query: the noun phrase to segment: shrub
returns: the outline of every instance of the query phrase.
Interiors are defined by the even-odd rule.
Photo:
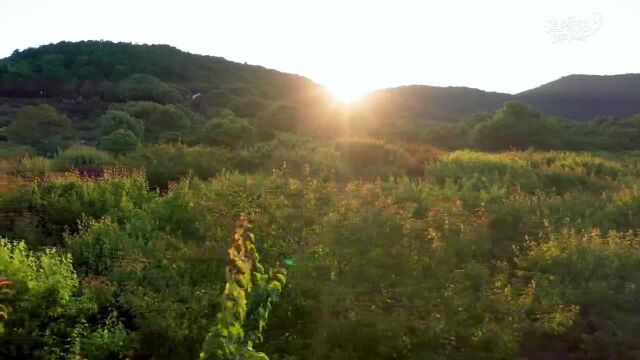
[[[98,147],[102,150],[118,155],[124,155],[133,151],[140,145],[140,141],[131,131],[124,129],[119,129],[108,135],[101,137],[99,141]]]
[[[136,217],[137,211],[158,195],[147,190],[147,183],[143,174],[131,174],[131,175],[107,172],[101,180],[97,181],[87,180],[75,174],[67,174],[63,176],[49,177],[36,183],[33,190],[32,205],[41,218],[42,226],[51,235],[59,238],[65,229],[73,231],[78,230],[78,221],[84,217],[98,219],[108,216],[116,221],[121,222],[132,216]]]
[[[640,294],[640,290],[636,285],[640,278],[640,274],[636,270],[640,264],[640,254],[637,234],[612,232],[606,236],[596,231],[578,232],[571,229],[553,233],[545,240],[528,244],[528,250],[517,261],[520,278],[536,286],[529,312],[538,336],[548,339],[554,336],[563,336],[566,342],[575,344],[577,355],[581,357],[591,357],[624,356],[639,349],[634,332],[640,325],[640,310],[634,303]]]
[[[20,110],[17,114],[15,119],[7,129],[7,133],[11,141],[18,144],[32,146],[40,155],[51,155],[70,146],[74,142],[76,138],[69,119],[64,115],[58,113],[55,109],[48,105],[40,105],[36,106],[28,106]]]
[[[230,152],[224,148],[199,146],[191,148],[181,144],[160,144],[141,147],[136,151],[128,155],[123,161],[127,167],[132,168],[144,169],[151,185],[155,187],[166,188],[169,182],[176,181],[190,173],[204,179],[213,177],[222,170],[231,168],[233,158]]]
[[[244,119],[236,117],[232,112],[226,111],[205,124],[202,130],[201,141],[205,144],[210,145],[227,146],[232,148],[236,148],[249,143],[254,139],[254,128]]]
[[[96,330],[108,334],[112,333],[109,328],[100,326],[87,326],[87,319],[96,316],[97,306],[80,286],[80,281],[73,268],[71,256],[61,254],[55,250],[46,250],[40,253],[33,253],[21,242],[13,243],[0,238],[0,273],[9,277],[13,283],[14,296],[10,299],[11,313],[4,325],[5,332],[0,338],[0,356],[8,358],[33,358],[37,357],[52,358],[66,357],[70,358],[81,356],[87,349],[99,345],[86,346],[82,344],[75,345],[73,340],[78,330],[82,329],[89,338],[97,339]],[[105,353],[114,353],[120,357],[128,349],[122,344],[110,344],[98,341]],[[121,336],[126,338],[126,333],[122,332]]]
[[[34,177],[43,176],[49,173],[52,168],[52,160],[45,158],[34,156],[27,155],[19,159],[15,165],[15,172],[20,175],[27,177]]]
[[[118,86],[118,92],[122,98],[128,101],[134,101],[149,100],[165,104],[176,103],[180,103],[183,99],[180,92],[166,84],[157,78],[146,74],[133,74],[122,80]]]
[[[54,160],[54,168],[59,171],[67,171],[85,166],[106,167],[116,165],[116,161],[112,156],[105,152],[89,146],[76,145],[57,155]]]
[[[239,153],[235,162],[239,170],[249,172],[261,172],[270,174],[275,170],[284,170],[289,176],[313,176],[325,179],[336,178],[343,179],[347,177],[348,170],[338,154],[331,146],[322,144],[315,144],[308,138],[288,133],[282,133],[276,135],[272,141],[258,144]]]
[[[373,178],[378,177],[399,176],[404,175],[408,166],[410,159],[409,155],[405,151],[398,147],[387,143],[381,140],[362,138],[347,138],[336,141],[336,148],[354,176],[358,177]]]
[[[137,138],[142,138],[144,131],[144,125],[140,119],[135,118],[127,113],[122,111],[113,110],[109,110],[98,119],[99,125],[99,132],[102,137],[111,134],[117,130],[123,129],[131,131]]]

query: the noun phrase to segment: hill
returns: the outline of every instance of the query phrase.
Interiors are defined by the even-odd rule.
[[[577,120],[588,120],[598,117],[607,116],[626,117],[640,112],[640,104],[637,100],[640,96],[640,74],[626,74],[605,76],[593,75],[570,75],[516,95],[518,99],[540,109],[543,113],[571,118]]]
[[[439,87],[420,85],[404,86],[374,91],[367,98],[365,102],[369,109],[385,117],[432,121],[456,121],[475,112],[494,112],[506,101],[520,101],[533,106],[546,115],[563,117],[584,121],[600,117],[627,117],[640,112],[640,74],[604,75],[570,75],[529,90],[514,95],[461,87]]]
[[[475,112],[493,112],[505,102],[513,99],[513,96],[505,93],[490,92],[464,87],[440,87],[420,85],[412,85],[378,90],[371,93],[363,100],[363,107],[367,111],[380,117],[416,120],[435,121],[456,121]]]
[[[243,117],[256,117],[279,103],[293,105],[298,112],[332,114],[332,101],[325,88],[302,76],[285,73],[259,66],[233,62],[220,57],[191,54],[167,45],[141,45],[100,41],[62,42],[16,52],[0,61],[0,106],[0,126],[6,123],[15,110],[26,103],[47,102],[70,116],[76,128],[89,127],[96,115],[102,112],[113,102],[148,100],[164,104],[172,103],[183,104],[206,117],[216,116],[222,108],[228,108]],[[515,95],[486,91],[464,87],[441,87],[421,85],[404,86],[373,91],[361,101],[356,110],[367,118],[381,121],[454,122],[477,112],[493,112],[509,101],[519,101],[532,105],[546,115],[555,115],[578,120],[588,120],[598,117],[626,117],[640,112],[640,105],[637,101],[640,90],[640,74],[606,76],[584,75],[570,75]]]
[[[320,88],[311,81],[301,76],[279,72],[259,66],[236,63],[219,57],[196,55],[181,51],[168,45],[137,45],[126,43],[116,43],[105,41],[84,41],[80,42],[62,42],[16,52],[7,58],[0,61],[1,95],[29,97],[67,95],[105,95],[106,88],[134,74],[145,74],[153,76],[168,84],[177,85],[192,93],[205,93],[214,89],[222,89],[236,96],[256,96],[271,100],[290,99]]]

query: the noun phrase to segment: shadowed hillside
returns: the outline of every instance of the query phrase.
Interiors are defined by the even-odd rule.
[[[588,75],[570,75],[516,95],[521,100],[540,109],[543,113],[567,117],[577,120],[588,120],[602,116],[609,116],[626,117],[640,112],[640,74],[625,74],[608,76]]]

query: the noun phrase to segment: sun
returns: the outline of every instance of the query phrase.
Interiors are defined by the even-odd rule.
[[[334,83],[325,85],[334,98],[338,101],[344,103],[352,103],[356,102],[364,97],[364,95],[370,90],[356,84],[352,83],[347,83],[338,82]]]

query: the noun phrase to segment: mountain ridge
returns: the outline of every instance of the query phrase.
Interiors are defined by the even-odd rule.
[[[182,99],[209,94],[208,99],[217,106],[228,106],[222,98],[251,98],[269,102],[295,102],[307,107],[311,103],[327,103],[331,95],[324,86],[302,75],[272,69],[262,66],[231,61],[219,56],[194,54],[169,45],[157,44],[151,45],[104,41],[90,41],[72,42],[65,41],[17,51],[0,61],[0,97],[66,97],[70,96],[99,97],[113,102],[121,99],[113,90],[127,77],[140,73],[155,77],[167,84],[166,94],[173,91],[180,93]],[[370,107],[367,112],[380,112],[380,116],[399,117],[427,121],[456,121],[475,112],[493,112],[507,101],[520,101],[533,106],[545,115],[565,117],[577,120],[588,120],[599,117],[626,117],[640,112],[640,73],[610,75],[571,74],[515,94],[511,94],[464,86],[439,86],[415,84],[372,90],[364,96],[360,103]]]

